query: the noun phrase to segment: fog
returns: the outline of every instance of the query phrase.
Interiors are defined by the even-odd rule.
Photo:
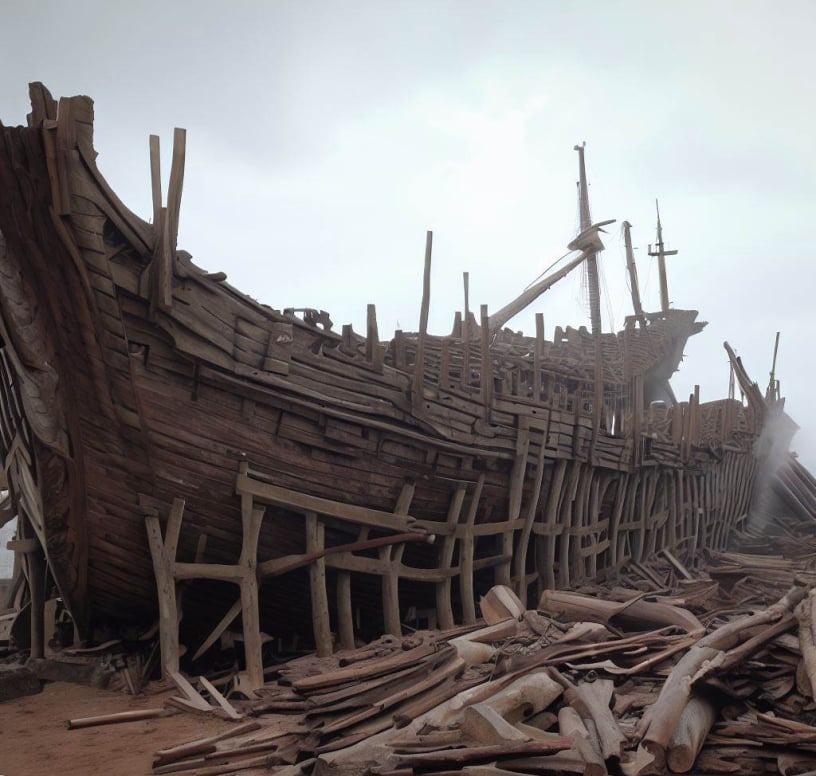
[[[586,141],[593,219],[613,219],[602,260],[605,329],[619,328],[631,310],[619,224],[631,221],[646,309],[659,308],[657,269],[646,248],[655,241],[654,199],[659,197],[666,247],[680,251],[667,261],[672,306],[699,310],[709,327],[691,340],[673,386],[682,399],[699,383],[703,402],[727,395],[727,339],[762,388],[768,381],[774,334],[782,331],[777,371],[790,415],[803,427],[793,443],[809,466],[816,469],[816,406],[811,402],[814,262],[808,227],[815,211],[816,123],[812,93],[816,7],[812,2],[575,2],[471,2],[56,3],[7,4],[3,13],[0,118],[5,124],[25,121],[28,81],[41,79],[56,95],[90,94],[96,101],[96,141],[101,169],[121,198],[146,219],[151,213],[147,135],[161,134],[167,174],[174,125],[189,129],[179,243],[207,270],[225,270],[232,284],[276,308],[309,306],[329,310],[337,327],[347,322],[364,331],[366,303],[376,302],[381,335],[418,326],[425,229],[434,230],[430,329],[445,333],[462,303],[462,271],[471,273],[471,303],[496,311],[561,255],[578,228],[575,143]],[[556,326],[589,324],[578,273],[548,292],[511,326],[532,333],[534,312],[544,312],[547,337]]]

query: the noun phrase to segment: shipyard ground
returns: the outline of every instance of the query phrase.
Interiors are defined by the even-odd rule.
[[[150,774],[153,754],[157,748],[174,745],[181,741],[216,733],[229,726],[229,722],[214,717],[181,713],[162,718],[130,723],[126,725],[96,727],[78,730],[68,730],[65,722],[69,719],[145,708],[160,707],[171,692],[135,697],[121,693],[61,682],[46,683],[41,693],[0,704],[0,728],[3,732],[0,745],[0,775],[5,776],[54,776],[58,774],[75,774],[85,776],[139,776]]]

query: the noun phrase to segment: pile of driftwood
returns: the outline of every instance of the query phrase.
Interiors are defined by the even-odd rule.
[[[816,638],[816,543],[807,524],[779,524],[771,537],[765,528],[743,534],[740,552],[707,553],[688,566],[666,551],[607,583],[572,591],[544,591],[536,610],[526,610],[509,588],[495,587],[481,600],[483,623],[442,632],[422,631],[403,638],[388,636],[366,646],[324,658],[308,655],[267,671],[270,681],[250,700],[222,694],[208,681],[172,677],[186,699],[175,699],[175,707],[204,710],[217,706],[237,724],[221,736],[193,741],[155,753],[154,772],[208,775],[270,769],[282,774],[405,776],[461,772],[477,776],[503,776],[515,773],[647,774],[652,773],[779,773],[789,776],[816,770]]]

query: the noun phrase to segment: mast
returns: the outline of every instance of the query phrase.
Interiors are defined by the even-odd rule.
[[[624,221],[623,224],[627,266],[630,278],[631,292],[634,311],[638,319],[644,321],[644,313],[641,301],[636,263],[634,257],[630,231],[632,226],[628,221]]]
[[[666,314],[669,310],[669,302],[666,270],[665,257],[678,254],[677,250],[668,251],[664,249],[664,245],[659,210],[659,205],[656,198],[657,224],[657,241],[655,246],[656,250],[652,252],[652,245],[649,246],[649,256],[658,256],[661,300],[661,311]]]
[[[591,320],[591,329],[593,334],[599,334],[601,330],[600,295],[597,259],[597,252],[587,255],[586,260]],[[580,227],[581,233],[591,227],[591,222],[584,152],[585,143],[573,146],[579,155],[579,195]]]
[[[780,392],[779,381],[775,378],[780,332],[777,332],[776,334],[773,352],[772,367],[771,367],[769,384],[766,391],[766,401],[774,401],[779,399]]]

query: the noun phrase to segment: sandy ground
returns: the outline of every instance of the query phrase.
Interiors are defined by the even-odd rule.
[[[68,731],[65,723],[67,719],[137,709],[162,707],[165,694],[134,697],[123,693],[96,689],[67,683],[48,683],[40,694],[0,704],[0,776],[146,776],[151,773],[152,754],[157,750],[221,731],[234,724],[215,717],[183,713],[150,720]]]

